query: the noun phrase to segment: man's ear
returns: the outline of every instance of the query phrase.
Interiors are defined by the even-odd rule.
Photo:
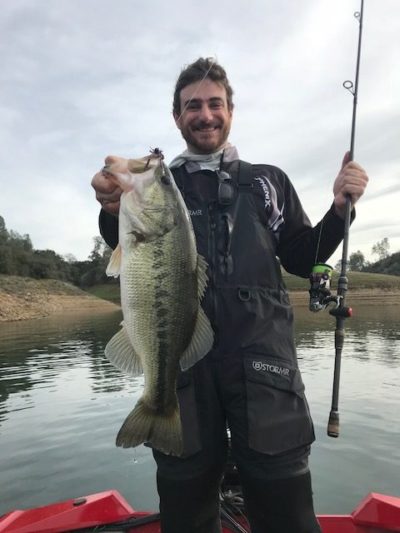
[[[181,130],[180,125],[180,115],[175,112],[173,112],[173,117],[175,121],[175,123],[179,130],[180,128]]]

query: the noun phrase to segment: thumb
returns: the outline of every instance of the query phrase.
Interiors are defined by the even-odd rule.
[[[105,164],[107,165],[111,165],[118,162],[121,158],[117,156],[112,155],[108,155],[105,159]]]
[[[348,163],[352,160],[351,159],[350,151],[347,151],[344,155],[341,167],[342,170],[346,165]]]

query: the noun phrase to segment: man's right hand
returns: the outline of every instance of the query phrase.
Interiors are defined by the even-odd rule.
[[[122,191],[115,183],[115,182],[108,177],[107,171],[104,168],[95,174],[91,182],[92,187],[95,189],[96,194],[96,198],[100,203],[104,211],[105,211],[113,215],[118,215],[120,206],[120,198]],[[105,165],[109,165],[119,158],[112,156],[108,156],[105,160]]]

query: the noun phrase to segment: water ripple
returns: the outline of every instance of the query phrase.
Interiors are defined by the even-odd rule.
[[[104,346],[119,328],[120,312],[108,315],[56,318],[0,326],[0,436],[2,464],[0,491],[0,513],[16,507],[31,506],[112,488],[118,489],[136,506],[150,509],[156,507],[155,469],[150,450],[142,446],[134,450],[122,450],[115,447],[115,437],[123,421],[142,393],[144,379],[126,376],[113,367],[104,357]],[[377,307],[369,315],[362,311],[346,325],[346,337],[343,353],[340,399],[341,434],[339,440],[326,437],[326,427],[331,400],[334,357],[332,320],[329,316],[317,317],[296,312],[296,334],[299,361],[314,422],[317,438],[311,457],[317,512],[348,512],[368,490],[399,494],[400,443],[400,349],[397,313],[383,308],[381,318]],[[340,472],[347,472],[344,482]]]

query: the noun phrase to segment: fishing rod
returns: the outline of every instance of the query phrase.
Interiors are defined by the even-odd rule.
[[[331,409],[327,429],[328,436],[337,438],[339,434],[339,392],[341,365],[341,359],[344,343],[344,320],[352,315],[352,308],[345,306],[345,299],[348,288],[347,268],[348,264],[348,248],[352,206],[350,194],[346,196],[343,245],[342,249],[341,270],[338,281],[336,297],[330,294],[330,282],[333,268],[328,265],[320,263],[314,265],[310,278],[311,285],[310,290],[310,310],[315,312],[325,308],[332,303],[336,305],[328,312],[336,318],[335,339],[335,358]],[[355,82],[347,80],[342,85],[353,94],[353,105],[349,161],[353,161],[356,123],[356,115],[358,95],[358,89],[361,49],[363,17],[364,0],[361,0],[360,11],[355,12],[354,17],[359,21],[359,30]]]
[[[335,359],[331,409],[328,423],[327,432],[328,436],[336,438],[339,436],[339,412],[338,408],[341,362],[341,358],[344,342],[344,327],[345,319],[351,316],[352,312],[351,308],[345,306],[345,298],[348,287],[348,280],[347,276],[349,232],[352,208],[350,195],[346,196],[346,207],[343,246],[342,251],[341,270],[338,282],[337,295],[339,298],[339,305],[329,311],[332,316],[336,317],[335,342]],[[358,99],[358,90],[362,35],[364,0],[361,0],[360,11],[355,12],[354,17],[359,21],[359,31],[355,80],[354,87],[352,82],[348,80],[343,83],[343,86],[351,92],[353,96],[353,106],[350,150],[349,161],[352,161],[354,157],[354,149],[356,122],[356,115]]]

